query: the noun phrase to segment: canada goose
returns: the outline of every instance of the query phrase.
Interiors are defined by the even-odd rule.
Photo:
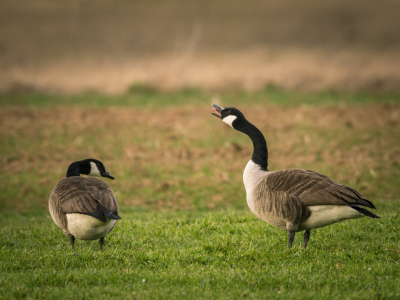
[[[310,235],[311,229],[322,227],[349,219],[354,219],[366,216],[373,218],[380,218],[362,207],[376,208],[371,202],[363,198],[362,194],[352,188],[338,183],[326,176],[316,172],[302,169],[288,169],[272,172],[268,171],[268,153],[266,141],[262,133],[252,124],[246,120],[244,116],[238,109],[231,107],[226,108],[214,104],[213,114],[231,127],[249,136],[253,143],[253,154],[244,171],[243,178],[246,191],[248,205],[252,213],[258,218],[277,228],[288,231],[288,247],[291,248],[296,232],[305,231],[303,247],[306,248]]]
[[[104,181],[91,177],[85,178],[79,176],[81,174],[106,177],[111,179],[115,179],[111,174],[107,172],[102,162],[94,159],[86,159],[84,160],[75,162],[70,165],[67,171],[66,178],[61,180],[54,188],[49,199],[49,211],[54,222],[63,230],[64,234],[68,236],[73,249],[74,247],[75,237],[82,240],[92,240],[99,239],[100,249],[102,249],[104,238],[114,227],[117,220],[121,219],[118,214],[119,210],[115,195],[109,185]]]

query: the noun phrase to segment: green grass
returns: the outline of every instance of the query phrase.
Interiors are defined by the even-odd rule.
[[[71,96],[49,95],[0,95],[0,208],[0,299],[88,298],[141,299],[235,299],[239,298],[260,299],[400,299],[400,235],[399,231],[400,157],[399,139],[400,117],[400,95],[389,95],[286,92],[272,87],[256,93],[225,93],[213,95],[196,90],[187,90],[176,93],[162,94],[148,87],[134,86],[126,96],[82,95]],[[376,212],[382,219],[363,218],[333,225],[313,231],[308,249],[302,249],[302,233],[297,233],[293,249],[287,250],[287,234],[253,217],[247,208],[241,174],[251,154],[251,144],[247,137],[231,129],[210,114],[211,102],[238,107],[266,136],[270,152],[270,169],[305,168],[320,172],[359,190],[378,207]],[[51,219],[47,209],[48,196],[71,162],[88,157],[99,158],[117,179],[109,182],[119,200],[122,219],[106,239],[104,251],[100,251],[97,242],[76,241],[76,248],[72,251],[67,238]]]
[[[365,218],[349,221],[313,231],[308,249],[301,249],[302,235],[298,233],[292,250],[286,250],[287,237],[285,233],[258,220],[249,213],[241,211],[230,211],[207,213],[191,212],[159,213],[139,212],[126,208],[114,231],[107,236],[104,250],[100,252],[97,241],[77,241],[73,251],[67,239],[46,213],[31,215],[5,215],[2,220],[0,250],[0,298],[8,299],[78,298],[109,297],[115,299],[153,298],[158,299],[235,299],[244,297],[251,299],[306,299],[396,299],[400,296],[399,235],[400,215],[395,213],[384,213],[381,219],[375,220]]]
[[[256,92],[248,92],[244,91],[219,93],[220,92],[205,92],[199,89],[184,89],[178,92],[168,93],[162,93],[148,86],[133,85],[126,94],[118,96],[110,96],[92,93],[68,96],[64,95],[30,94],[13,94],[9,95],[5,94],[0,95],[0,106],[21,105],[26,106],[48,108],[60,106],[93,107],[106,107],[110,106],[125,107],[139,107],[151,109],[158,107],[185,106],[189,105],[210,104],[210,98],[220,103],[228,103],[232,106],[249,103],[255,104],[286,105],[284,106],[301,105],[328,106],[341,104],[344,105],[353,105],[369,103],[400,103],[400,94],[390,93],[379,94],[365,93],[359,93],[345,94],[334,91],[326,91],[314,93],[286,91],[273,86],[268,86],[263,90]]]

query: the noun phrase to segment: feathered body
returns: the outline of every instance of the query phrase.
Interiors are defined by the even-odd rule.
[[[363,198],[362,194],[350,187],[341,184],[322,174],[312,171],[301,169],[288,169],[272,172],[268,171],[268,150],[264,136],[254,125],[247,121],[241,112],[235,108],[230,107],[226,108],[214,104],[213,114],[231,127],[249,136],[253,143],[253,154],[245,169],[243,176],[248,205],[252,213],[258,218],[275,227],[289,232],[289,239],[288,246],[291,247],[296,232],[305,230],[304,241],[304,247],[306,247],[310,236],[310,230],[346,220],[360,218],[366,216],[373,218],[380,218],[363,207],[376,208],[371,202]]]
[[[272,172],[260,170],[259,166],[249,161],[244,173],[244,181],[247,197],[247,202],[250,209],[255,216],[273,226],[283,230],[296,232],[325,226],[352,218],[359,218],[365,216],[357,210],[369,211],[359,207],[363,205],[371,208],[375,208],[371,202],[362,198],[362,194],[350,187],[338,183],[326,176],[322,174],[308,170],[300,169],[288,169]],[[248,174],[256,174],[260,175],[255,177]],[[248,176],[253,179],[249,181]]]
[[[101,162],[91,159],[73,163],[68,170],[67,177],[63,179],[55,186],[50,195],[49,202],[49,210],[52,218],[58,227],[62,229],[63,233],[69,237],[72,247],[76,238],[83,240],[92,240],[99,239],[101,248],[104,241],[104,237],[113,229],[118,219],[121,219],[119,215],[119,207],[114,193],[109,185],[105,182],[99,179],[91,177],[79,177],[80,173],[91,175],[107,177],[113,179],[115,178],[106,171]]]
[[[107,212],[102,207],[112,212],[119,213],[119,208],[114,193],[107,183],[99,179],[91,177],[86,178],[78,176],[68,177],[60,181],[55,187],[50,195],[49,204],[50,213],[54,221],[63,231],[66,236],[72,235],[79,239],[86,240],[92,240],[102,238],[111,231],[115,226],[116,220],[107,217]]]

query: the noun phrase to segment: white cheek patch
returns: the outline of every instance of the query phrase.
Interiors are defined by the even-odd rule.
[[[97,166],[94,162],[90,162],[91,168],[90,174],[88,175],[97,176],[101,176],[100,171],[99,171]]]
[[[232,124],[235,119],[237,119],[237,117],[233,115],[229,115],[231,116],[228,116],[221,120],[223,121],[223,122],[227,124],[233,128]]]

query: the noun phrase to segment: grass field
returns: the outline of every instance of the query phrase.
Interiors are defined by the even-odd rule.
[[[136,86],[125,96],[111,97],[88,94],[78,96],[0,95],[0,217],[0,298],[81,298],[106,297],[121,299],[217,298],[338,299],[400,299],[399,199],[400,189],[400,99],[399,95],[343,94],[328,92],[315,94],[289,93],[272,88],[256,93],[239,93],[211,95],[193,89],[170,94],[160,94],[149,88]],[[213,102],[226,106],[236,106],[265,134],[270,152],[270,171],[286,168],[305,168],[323,173],[342,183],[355,187],[377,206],[376,213],[383,218],[352,220],[313,231],[308,249],[301,249],[302,235],[297,233],[294,248],[286,250],[287,234],[260,221],[248,211],[241,174],[251,154],[251,142],[247,137],[231,129],[209,113]],[[56,183],[63,178],[70,163],[88,157],[99,158],[117,179],[109,182],[120,202],[122,220],[106,239],[104,251],[100,251],[97,242],[77,241],[75,251],[70,248],[68,239],[52,221],[47,211],[48,196]]]

